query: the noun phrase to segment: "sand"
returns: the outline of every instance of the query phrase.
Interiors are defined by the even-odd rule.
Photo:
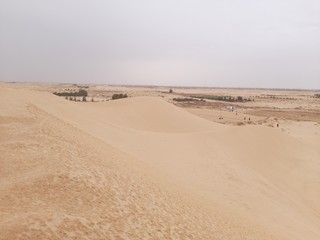
[[[185,109],[176,106],[170,102],[167,96],[144,89],[139,91],[131,90],[130,98],[104,102],[70,102],[47,91],[57,86],[33,86],[2,84],[0,100],[0,146],[1,156],[0,165],[0,239],[320,239],[320,125],[311,121],[274,120],[269,117],[251,115],[240,111],[238,118],[253,117],[253,123],[239,126],[232,120],[221,123],[213,121],[217,116],[217,110]],[[280,128],[267,126],[280,121]]]

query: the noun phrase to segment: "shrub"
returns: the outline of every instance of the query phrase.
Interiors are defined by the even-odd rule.
[[[127,98],[128,97],[127,94],[123,94],[122,93],[118,94],[113,94],[112,96],[112,100],[120,99],[123,98]]]

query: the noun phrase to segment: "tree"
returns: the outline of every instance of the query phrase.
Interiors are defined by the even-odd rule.
[[[237,99],[238,102],[243,102],[243,98],[240,96],[238,96]]]
[[[88,95],[86,90],[82,89],[81,88],[78,92],[79,95],[77,96],[81,96],[86,97]]]
[[[85,102],[86,102],[86,98],[87,97],[83,96],[82,101]]]
[[[173,90],[171,89],[170,88],[169,93],[173,93]]]

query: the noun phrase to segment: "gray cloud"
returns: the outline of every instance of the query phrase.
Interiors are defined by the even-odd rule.
[[[315,0],[252,1],[248,0],[240,1],[181,1],[168,0],[158,1],[98,1],[73,1],[45,1],[35,0],[23,1],[3,0],[0,4],[0,81],[71,82],[117,84],[188,85],[238,87],[312,88],[320,88],[320,2]]]

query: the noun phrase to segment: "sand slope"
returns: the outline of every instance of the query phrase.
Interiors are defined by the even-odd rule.
[[[320,210],[317,199],[320,199],[320,150],[314,142],[318,137],[309,141],[287,134],[280,130],[261,126],[232,127],[216,124],[197,117],[178,108],[159,98],[142,97],[99,103],[89,103],[70,102],[48,93],[6,88],[0,104],[1,142],[1,176],[0,181],[1,200],[0,230],[5,233],[2,238],[70,238],[78,236],[92,238],[171,238],[222,239],[320,239]]]

